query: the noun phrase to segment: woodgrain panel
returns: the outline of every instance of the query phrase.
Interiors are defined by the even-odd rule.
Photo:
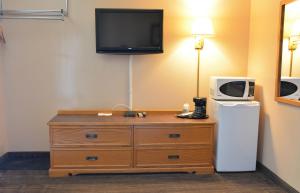
[[[193,126],[187,127],[189,126],[177,127],[164,127],[162,124],[161,126],[151,127],[135,127],[134,136],[135,146],[146,146],[177,145],[188,145],[192,144],[197,145],[208,145],[212,144],[213,135],[213,131],[212,127],[206,126]]]
[[[121,129],[117,128],[80,128],[51,128],[52,136],[52,146],[89,146],[93,145],[102,146],[128,146],[132,145],[132,128]]]
[[[132,166],[132,149],[125,148],[127,149],[123,149],[97,150],[89,150],[85,149],[79,150],[54,150],[51,152],[52,162],[51,164],[53,168],[128,168]]]
[[[91,169],[83,168],[77,168],[61,169],[53,168],[49,169],[49,176],[52,177],[63,177],[71,175],[86,174],[107,173],[145,173],[149,172],[153,173],[166,172],[184,172],[195,173],[199,175],[202,174],[213,174],[214,170],[213,166],[205,166],[201,167],[173,167],[153,168],[128,168],[130,169],[124,168],[107,168],[103,169],[95,168]],[[128,176],[128,178],[132,177],[133,176]]]
[[[197,149],[170,149],[162,150],[152,149],[135,150],[135,166],[138,167],[171,167],[194,166],[212,166],[212,160],[211,156],[212,152],[211,148],[201,148]]]
[[[112,112],[113,115],[108,117],[100,117],[95,114],[91,115],[89,114],[85,115],[81,114],[59,114],[49,121],[47,125],[54,126],[83,126],[81,125],[90,126],[109,126],[114,125],[114,126],[118,125],[123,126],[142,125],[143,126],[148,125],[152,125],[156,124],[159,125],[163,124],[174,125],[211,125],[215,123],[213,119],[200,119],[202,120],[194,119],[183,119],[175,117],[179,113],[173,112],[147,112],[147,116],[145,118],[131,117],[129,118],[124,116],[118,112]]]

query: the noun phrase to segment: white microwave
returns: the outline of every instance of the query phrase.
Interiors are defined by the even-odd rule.
[[[210,84],[210,96],[212,99],[219,100],[254,100],[255,80],[256,79],[245,77],[211,77]]]
[[[300,100],[300,78],[294,77],[281,77],[280,92],[280,96],[283,97],[287,98],[292,99]]]

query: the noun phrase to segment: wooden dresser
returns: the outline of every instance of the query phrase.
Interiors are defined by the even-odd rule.
[[[89,173],[110,173],[165,172],[193,172],[201,174],[209,174],[214,172],[213,162],[214,130],[214,123],[211,119],[203,120],[192,120],[176,118],[176,112],[166,111],[157,111],[147,112],[147,118],[127,118],[123,117],[121,112],[113,112],[113,116],[109,117],[98,117],[96,111],[61,111],[48,123],[50,130],[51,158],[51,167],[49,170],[49,176],[55,177]]]

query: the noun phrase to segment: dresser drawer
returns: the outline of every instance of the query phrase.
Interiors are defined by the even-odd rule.
[[[176,167],[176,166],[180,167],[185,166],[187,167],[192,166],[207,166],[212,164],[211,154],[211,148],[201,148],[199,149],[161,149],[157,150],[151,149],[144,149],[136,150],[135,153],[135,166],[138,167]]]
[[[148,127],[146,128],[140,127],[135,128],[134,137],[136,146],[150,146],[155,145],[159,146],[164,145],[192,145],[190,144],[199,145],[209,145],[213,143],[213,127],[208,126],[204,127],[198,126],[199,127],[193,126],[188,127],[168,127],[164,128],[156,127]]]
[[[132,129],[128,127],[128,128],[51,128],[52,144],[54,146],[87,146],[91,145],[104,146],[132,146]]]
[[[102,150],[53,150],[51,153],[52,167],[57,168],[91,168],[89,167],[96,168],[127,168],[132,166],[132,149],[128,149]]]

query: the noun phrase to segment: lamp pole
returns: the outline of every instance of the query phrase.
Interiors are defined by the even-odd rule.
[[[199,84],[200,80],[199,82],[200,76],[200,53],[204,46],[204,41],[203,37],[200,36],[202,35],[197,35],[196,37],[195,48],[197,52],[197,90],[196,88],[197,92],[196,95],[198,99],[199,97]]]
[[[198,49],[196,48],[198,56],[197,61],[197,95],[196,95],[199,99],[199,84],[200,70],[200,53],[201,49]]]
[[[196,95],[193,99],[193,101],[195,105],[195,109],[194,111],[189,118],[196,119],[204,119],[208,118],[208,115],[206,115],[206,110],[207,98],[205,97],[200,97],[200,91],[199,87],[200,83],[200,58],[201,50],[203,49],[204,45],[204,37],[215,34],[214,33],[212,22],[207,18],[201,18],[195,23],[194,24],[192,28],[192,34],[194,35],[195,39],[195,49],[197,52],[197,86],[196,91],[197,91]]]
[[[192,115],[191,114],[191,118],[196,119],[204,119],[208,117],[206,114],[206,103],[207,99],[203,97],[201,99],[200,97],[199,86],[200,80],[199,82],[200,76],[200,58],[201,50],[203,49],[204,45],[204,38],[199,35],[200,36],[196,36],[196,39],[195,48],[197,52],[197,91],[196,97],[193,98],[193,102],[195,103],[195,109]]]
[[[290,52],[290,62],[289,73],[290,78],[292,75],[293,62],[294,52],[297,48],[297,41],[293,40],[292,37],[289,37],[289,43],[288,48]]]
[[[289,73],[289,77],[293,76],[292,75],[293,65],[293,60],[294,50],[289,51],[291,52],[290,56],[291,54],[290,59],[290,64]]]

